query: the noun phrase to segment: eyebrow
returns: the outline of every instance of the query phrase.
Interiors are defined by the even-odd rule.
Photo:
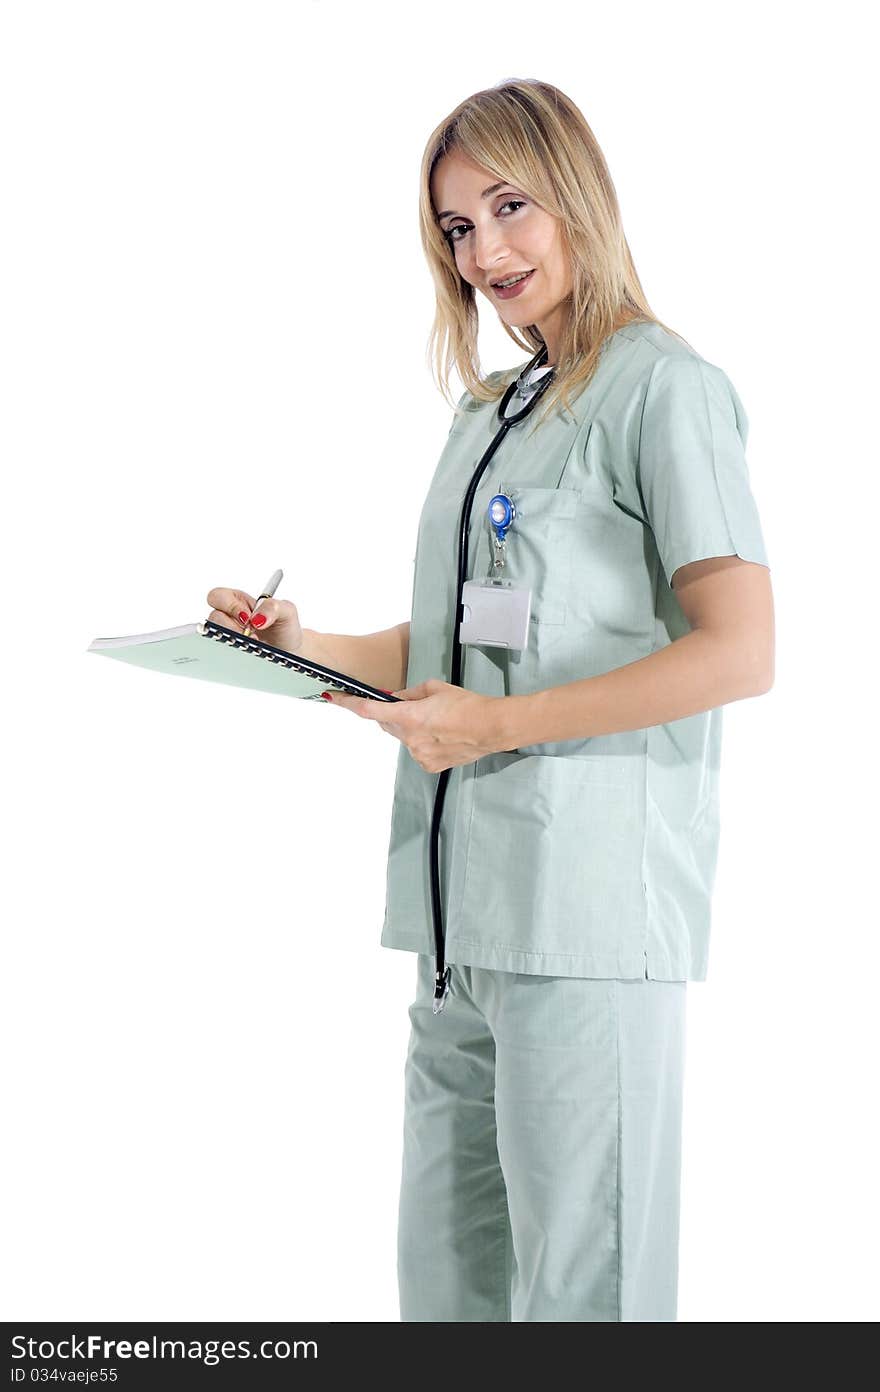
[[[485,189],[480,196],[483,200],[500,189],[507,186],[507,181],[501,181]],[[451,210],[447,210],[437,214],[438,221],[448,216],[463,216]]]

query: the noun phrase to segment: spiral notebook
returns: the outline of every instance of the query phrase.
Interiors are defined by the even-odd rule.
[[[86,650],[151,670],[305,699],[321,700],[324,691],[338,691],[388,702],[402,699],[358,680],[276,647],[254,636],[248,637],[209,620],[147,634],[95,639]]]

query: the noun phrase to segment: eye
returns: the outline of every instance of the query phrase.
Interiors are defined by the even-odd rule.
[[[443,234],[448,243],[453,246],[464,239],[464,237],[454,235],[460,232],[464,234],[471,230],[471,224],[461,223],[454,226]],[[504,201],[499,207],[498,211],[500,215],[504,208],[511,208],[515,211],[526,205],[524,200],[513,198]],[[513,216],[510,212],[503,216]]]

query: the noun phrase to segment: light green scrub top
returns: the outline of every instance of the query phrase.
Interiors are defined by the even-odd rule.
[[[494,697],[529,693],[608,672],[654,652],[690,630],[670,583],[677,567],[703,558],[730,555],[769,565],[744,455],[748,426],[742,403],[727,375],[656,324],[629,324],[606,339],[594,377],[564,416],[558,410],[536,430],[541,404],[500,443],[475,494],[469,531],[468,578],[494,574],[488,502],[499,491],[512,495],[518,514],[507,536],[505,578],[532,587],[528,645],[523,651],[463,645],[461,686]],[[446,961],[537,975],[705,980],[719,831],[719,773],[722,708],[669,723],[610,735],[528,745],[451,769],[442,817],[439,855]],[[434,475],[419,520],[406,685],[450,677],[459,518],[469,478],[497,429],[497,403],[481,403],[465,392]],[[382,945],[434,955],[428,850],[437,775],[423,771],[401,743],[393,800]],[[519,368],[491,375],[491,381],[510,381]]]

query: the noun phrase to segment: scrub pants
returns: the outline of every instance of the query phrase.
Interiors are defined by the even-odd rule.
[[[398,1270],[401,1321],[442,1322],[571,1321],[676,1320],[686,982],[530,975],[452,964],[445,1008],[432,1014],[434,958],[418,953],[417,993],[409,1012],[411,1027],[405,1070],[404,1140],[398,1228]]]

